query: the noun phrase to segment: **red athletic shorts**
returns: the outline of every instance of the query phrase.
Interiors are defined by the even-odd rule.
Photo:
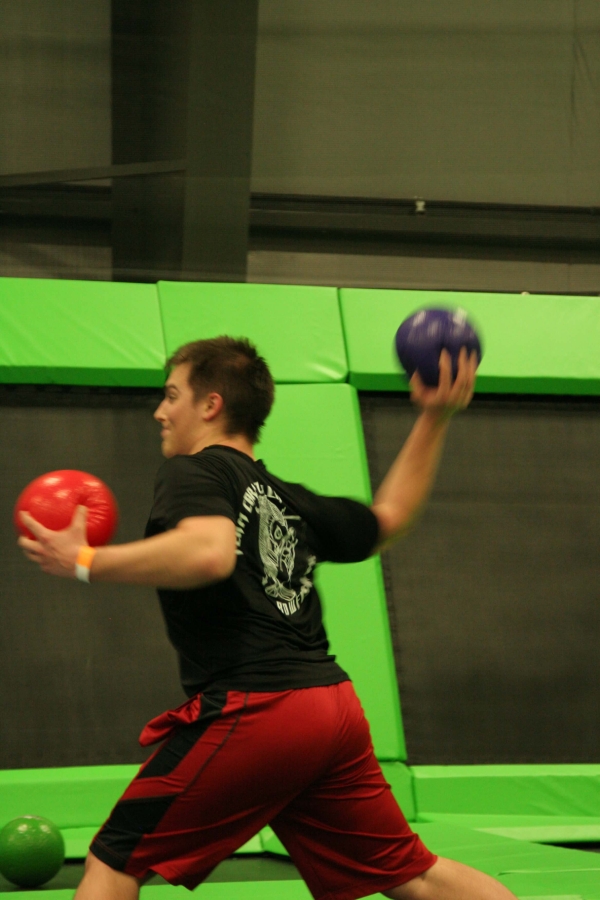
[[[315,898],[322,900],[352,900],[404,884],[430,868],[436,860],[408,826],[375,759],[367,723],[350,681],[334,685],[270,693],[214,692],[196,696],[176,710],[166,712],[147,725],[139,740],[144,745],[167,739],[140,770],[92,843],[91,853],[113,868],[141,879],[153,871],[172,883],[194,888],[222,861],[269,823],[283,843]]]

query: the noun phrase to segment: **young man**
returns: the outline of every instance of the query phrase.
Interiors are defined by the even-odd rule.
[[[361,561],[406,531],[425,502],[435,475],[450,417],[471,402],[477,360],[461,354],[457,378],[452,383],[450,355],[441,353],[439,387],[426,389],[417,375],[412,380],[412,399],[422,410],[406,443],[375,496],[372,508],[348,499],[323,497],[274,477],[254,456],[253,447],[273,402],[274,390],[268,367],[250,343],[225,337],[185,345],[169,360],[165,396],[154,416],[160,424],[164,465],[160,468],[145,540],[93,550],[86,546],[85,509],[79,508],[68,530],[53,533],[23,515],[36,540],[19,539],[24,552],[47,573],[86,580],[156,585],[170,638],[179,653],[182,685],[190,700],[149,723],[139,739],[143,745],[163,742],[139,772],[92,843],[76,900],[135,900],[145,879],[158,872],[170,882],[194,888],[216,865],[268,823],[280,837],[317,900],[350,900],[380,892],[391,898],[443,898],[461,900],[506,900],[514,895],[488,876],[430,853],[408,826],[375,760],[367,724],[348,677],[329,653],[312,572],[319,561]]]

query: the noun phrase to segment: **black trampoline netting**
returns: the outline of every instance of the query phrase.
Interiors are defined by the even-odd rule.
[[[479,400],[452,424],[437,483],[426,512],[411,534],[382,556],[410,763],[419,764],[529,763],[597,762],[600,741],[600,404],[593,402]],[[362,395],[361,404],[373,487],[377,487],[416,417],[407,400],[395,395]]]
[[[4,577],[1,591],[0,676],[2,687],[2,714],[0,718],[0,768],[35,767],[139,762],[148,755],[137,746],[137,736],[147,719],[183,701],[174,654],[167,640],[154,590],[147,588],[102,584],[92,586],[44,576],[17,550],[11,512],[18,493],[34,477],[54,469],[73,468],[91,472],[106,481],[117,496],[122,517],[116,541],[140,539],[152,500],[154,476],[161,461],[158,425],[151,419],[157,396],[142,392],[85,392],[37,390],[5,391],[0,396],[0,420],[4,440],[0,447],[0,463],[3,475],[0,491],[0,561]]]

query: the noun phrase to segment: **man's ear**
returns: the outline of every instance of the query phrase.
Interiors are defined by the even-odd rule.
[[[221,395],[215,392],[211,392],[203,399],[202,404],[203,405],[202,414],[203,419],[207,422],[212,421],[223,411],[224,405],[223,399]]]

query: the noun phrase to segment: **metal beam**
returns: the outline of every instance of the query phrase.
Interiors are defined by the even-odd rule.
[[[159,159],[187,161],[184,172],[177,169],[175,163],[149,178],[137,173],[113,180],[113,246],[114,278],[121,280],[154,280],[161,278],[196,280],[245,280],[247,251],[254,84],[259,0],[117,0],[113,0],[112,84],[113,88],[113,162],[120,165]]]
[[[138,162],[99,167],[83,168],[0,175],[0,188],[14,188],[21,187],[118,178],[134,176],[145,176],[186,171],[186,160],[165,160],[149,162]]]

